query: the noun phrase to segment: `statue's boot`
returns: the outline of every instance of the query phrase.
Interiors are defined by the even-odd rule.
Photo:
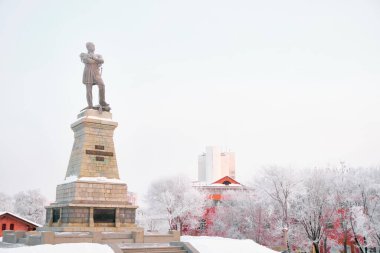
[[[100,81],[102,81],[98,83],[99,93],[99,104],[104,107],[109,106],[109,105],[110,104],[106,103],[105,98],[105,91],[104,84],[101,79]]]

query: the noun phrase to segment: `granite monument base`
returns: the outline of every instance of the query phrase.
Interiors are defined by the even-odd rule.
[[[127,185],[119,180],[101,179],[100,180],[91,178],[85,179],[81,178],[71,182],[70,181],[57,186],[56,197],[56,202],[47,207],[46,222],[45,227],[38,229],[41,231],[71,232],[80,231],[106,231],[110,232],[121,231],[138,231],[139,229],[135,224],[135,214],[137,207],[130,204],[127,200]]]

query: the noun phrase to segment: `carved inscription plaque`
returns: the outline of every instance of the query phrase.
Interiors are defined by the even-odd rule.
[[[104,161],[104,157],[98,156],[96,156],[96,161]]]
[[[105,156],[113,156],[113,152],[109,152],[97,150],[86,150],[86,154],[90,155]]]
[[[91,155],[96,155],[95,160],[100,162],[105,161],[105,157],[103,156],[113,156],[113,152],[107,152],[102,150],[104,150],[104,146],[102,145],[95,145],[95,150],[86,150],[86,154]]]

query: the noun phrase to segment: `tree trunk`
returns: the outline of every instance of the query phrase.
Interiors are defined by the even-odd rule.
[[[312,245],[313,243],[313,247],[314,251],[312,252],[317,253],[319,253],[319,243],[313,242]]]
[[[361,253],[365,253],[361,246],[361,245],[356,236],[356,234],[354,237],[355,243],[358,247]]]
[[[343,242],[343,253],[347,253],[347,237],[346,234]]]
[[[289,228],[283,230],[284,234],[285,243],[287,248],[287,250],[289,253],[291,252],[290,247],[289,240],[288,231],[289,233],[288,229]]]
[[[287,238],[287,245],[288,253],[291,253],[289,241]]]
[[[260,213],[258,213],[259,217],[258,223],[256,227],[257,229],[256,228],[255,238],[257,243],[262,244],[261,241],[261,231],[262,221],[261,206],[258,212]]]

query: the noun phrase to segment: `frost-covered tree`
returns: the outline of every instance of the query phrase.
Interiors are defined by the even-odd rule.
[[[144,228],[149,232],[167,231],[168,227],[166,219],[162,217],[162,214],[152,213],[151,214],[152,209],[140,208],[137,210],[136,215],[136,222],[139,226]]]
[[[0,192],[0,212],[13,212],[13,207],[12,198],[9,196],[5,194]]]
[[[273,204],[275,204],[280,213],[279,214],[278,226],[275,227],[282,232],[284,241],[289,252],[291,251],[290,246],[289,240],[290,226],[290,201],[297,189],[299,183],[299,179],[292,169],[288,168],[284,168],[273,166],[272,167],[266,168],[260,176],[256,180],[256,185],[255,190],[263,192],[273,200]]]
[[[378,181],[379,177],[379,170],[373,169],[367,170],[363,169],[356,172],[356,179],[354,187],[356,190],[355,203],[350,210],[350,223],[354,238],[356,244],[362,253],[367,252],[368,247],[370,247],[378,245],[378,237],[380,228],[378,227],[379,223],[378,210],[380,206],[379,185]]]
[[[264,199],[267,197],[265,205],[266,212],[262,213],[261,220],[270,221],[266,224],[268,229],[274,237],[269,239],[269,243],[262,241],[262,243],[271,246],[277,246],[281,237],[287,241],[288,250],[298,250],[309,251],[312,246],[317,253],[322,247],[326,253],[332,247],[345,253],[349,252],[349,247],[354,243],[360,251],[364,253],[371,247],[380,246],[380,168],[351,168],[342,163],[338,166],[324,169],[302,170],[293,170],[285,168],[273,167],[262,171],[256,178],[255,191],[255,197]],[[258,228],[259,219],[255,219],[256,224],[253,229]],[[261,202],[256,202],[254,209],[258,210],[257,205]]]
[[[372,225],[373,229],[373,233],[372,235],[377,244],[377,248],[378,246],[380,249],[380,205],[379,207],[375,209],[372,215],[371,220]],[[379,197],[380,197],[380,193],[378,190],[377,195]]]
[[[208,235],[228,237],[229,238],[252,239],[263,245],[272,245],[278,235],[271,230],[276,216],[276,211],[271,208],[268,204],[265,198],[255,194],[253,190],[246,188],[246,189],[223,192],[223,196],[219,204],[215,208],[215,213],[212,219],[212,223],[210,228],[208,228]]]
[[[222,198],[216,207],[211,226],[208,230],[208,235],[213,235],[224,236],[230,238],[242,239],[249,238],[249,235],[253,233],[253,231],[257,225],[255,221],[255,202],[252,195],[245,191],[224,191]]]
[[[243,205],[247,211],[250,216],[244,216],[244,220],[245,219],[249,218],[249,230],[250,234],[246,237],[252,239],[260,244],[268,246],[272,245],[273,243],[277,244],[281,244],[281,241],[278,241],[278,238],[281,238],[282,231],[278,227],[278,217],[279,211],[276,205],[272,206],[270,204],[271,199],[268,199],[266,195],[262,196],[254,191],[249,191],[245,194],[250,196],[249,201],[251,203]],[[245,197],[240,199],[243,203],[246,199]],[[247,210],[252,209],[251,213]]]
[[[304,230],[307,237],[313,245],[314,252],[319,253],[320,242],[325,234],[326,230],[326,224],[330,222],[335,210],[335,206],[333,198],[331,198],[332,194],[331,184],[326,177],[325,171],[318,169],[314,169],[310,172],[304,175],[308,175],[303,182],[303,186],[302,190],[296,193],[296,197],[293,201],[292,206],[293,210],[294,220],[300,223]]]
[[[46,198],[41,194],[39,190],[29,190],[29,191],[17,193],[14,197],[14,212],[19,215],[36,223],[40,224],[44,224],[45,218],[45,210],[44,206],[46,205]]]
[[[380,247],[380,168],[372,168],[367,170],[366,175],[367,181],[366,179],[367,184],[363,184],[366,182],[359,184],[360,189],[361,196],[366,195],[366,202],[364,202],[363,207],[364,212],[367,216],[369,221],[371,242],[372,246],[375,246]],[[360,187],[362,185],[368,187]]]
[[[185,225],[192,229],[198,226],[200,218],[201,218],[204,212],[207,200],[207,195],[191,187],[191,182],[187,177],[181,176],[158,180],[152,183],[149,188],[146,200],[149,207],[147,212],[156,217],[166,218],[168,222],[170,229],[182,231],[183,226]]]
[[[354,206],[357,193],[354,186],[356,178],[355,177],[354,169],[349,167],[343,162],[342,162],[336,167],[327,168],[324,172],[328,177],[332,179],[332,193],[334,201],[336,206],[336,210],[332,218],[332,222],[330,223],[332,228],[328,233],[330,240],[334,240],[330,243],[336,247],[341,246],[343,253],[348,253],[348,244],[352,241],[350,241],[353,236],[352,231],[349,220],[350,216],[350,209]]]

